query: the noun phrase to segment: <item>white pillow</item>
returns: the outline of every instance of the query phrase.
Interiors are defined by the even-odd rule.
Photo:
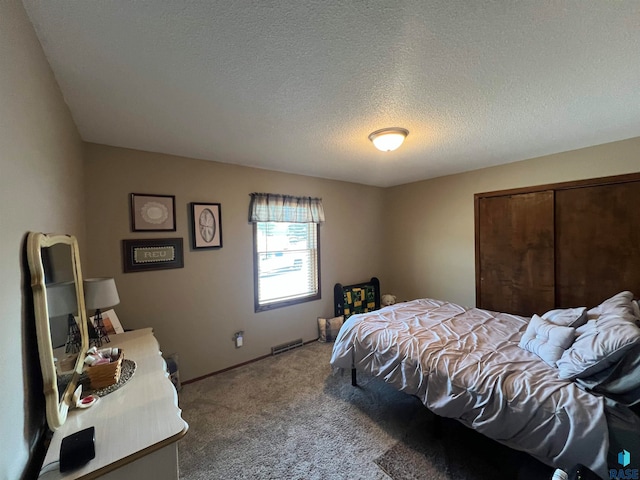
[[[575,328],[557,325],[539,316],[534,314],[530,321],[526,330],[521,339],[519,346],[528,351],[535,354],[551,366],[555,367],[557,361],[561,358],[567,347],[569,347],[573,341],[575,336]]]
[[[566,379],[585,378],[602,371],[620,360],[628,350],[640,341],[640,328],[635,324],[638,320],[633,303],[633,294],[629,292],[621,292],[588,311],[589,322],[575,330],[578,335],[575,341],[557,362],[560,378]]]
[[[556,325],[578,328],[587,322],[587,307],[576,307],[578,308],[557,309],[549,311],[542,315],[542,318]]]

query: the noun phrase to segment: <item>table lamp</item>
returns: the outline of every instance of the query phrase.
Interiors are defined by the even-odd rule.
[[[75,353],[80,350],[81,340],[79,329],[74,317],[74,313],[77,312],[77,301],[75,285],[73,281],[58,283],[46,285],[46,294],[49,319],[67,315],[67,326],[68,330],[65,351],[67,353]]]
[[[85,305],[88,310],[95,310],[95,314],[94,318],[95,328],[89,321],[89,335],[92,343],[99,347],[102,346],[103,341],[109,343],[110,340],[105,330],[101,312],[101,309],[114,306],[120,303],[118,292],[113,278],[93,278],[84,280]]]

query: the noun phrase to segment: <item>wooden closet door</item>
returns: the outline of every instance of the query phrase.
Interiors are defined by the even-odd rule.
[[[554,192],[550,190],[502,196],[476,198],[476,204],[477,306],[484,309],[530,316],[535,313],[541,314],[553,308],[555,299],[554,276]]]
[[[556,286],[558,307],[593,306],[623,290],[630,290],[636,295],[640,295],[640,269],[637,264],[640,257],[640,181],[586,187],[556,191]]]

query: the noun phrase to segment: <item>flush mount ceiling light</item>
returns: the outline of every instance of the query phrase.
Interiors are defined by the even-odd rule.
[[[379,151],[392,151],[400,147],[409,133],[407,129],[396,127],[392,127],[390,128],[386,128],[374,131],[368,137]]]

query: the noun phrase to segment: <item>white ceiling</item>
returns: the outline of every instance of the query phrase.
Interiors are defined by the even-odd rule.
[[[461,0],[278,0],[149,0],[22,0],[84,141],[381,186],[390,186],[633,137],[640,136],[640,0],[523,0],[519,1]],[[394,153],[377,152],[366,136],[374,130],[392,126],[406,127],[410,133],[404,145]]]

